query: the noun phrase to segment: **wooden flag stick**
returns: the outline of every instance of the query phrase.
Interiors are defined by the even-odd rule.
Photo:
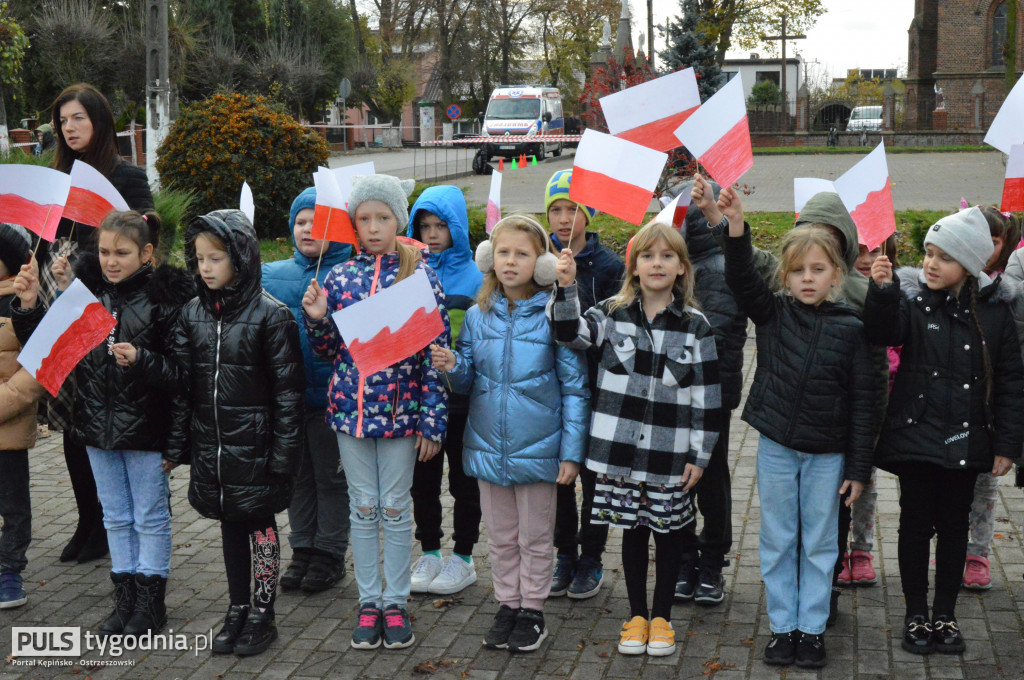
[[[32,254],[33,259],[35,259],[37,254],[40,242],[44,240],[40,234]],[[52,209],[52,204],[48,208],[46,218],[44,219],[43,230],[45,231]]]
[[[571,226],[570,236],[568,244],[563,244],[563,248],[570,248],[571,251],[571,245],[574,238],[575,222],[578,212],[579,208],[579,204],[577,202],[573,215],[573,220]]]
[[[317,279],[325,247],[326,241],[327,229],[333,209],[328,205],[328,216],[323,235],[324,237],[321,241],[321,246],[320,253],[318,257],[318,262],[314,278],[314,282]]]

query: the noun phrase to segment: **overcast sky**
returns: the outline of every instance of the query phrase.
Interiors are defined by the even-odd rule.
[[[908,29],[913,16],[914,0],[822,0],[827,11],[807,34],[807,39],[791,42],[801,54],[805,62],[819,62],[817,68],[836,76],[844,75],[849,68],[895,68],[905,69],[908,52]],[[663,22],[667,16],[675,16],[679,10],[679,0],[654,0],[655,24]],[[630,0],[634,15],[634,42],[646,25],[646,0]],[[655,50],[664,50],[664,42],[655,31]],[[746,57],[746,51],[728,56]]]

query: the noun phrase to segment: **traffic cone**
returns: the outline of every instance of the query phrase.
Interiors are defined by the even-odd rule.
[[[526,166],[527,164],[526,157],[525,153],[523,153],[520,158],[520,162],[519,164],[521,168]]]
[[[499,172],[503,172],[504,170],[504,160],[503,158],[499,158],[499,162],[498,167]]]
[[[509,169],[518,169],[516,159],[513,157],[511,160],[511,168]]]
[[[537,164],[537,160],[536,155],[533,155],[532,158],[531,166],[536,166]]]

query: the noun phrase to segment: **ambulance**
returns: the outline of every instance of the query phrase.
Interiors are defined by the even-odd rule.
[[[512,158],[524,154],[542,159],[549,152],[554,156],[560,156],[563,146],[561,142],[518,142],[517,137],[565,135],[561,93],[558,88],[532,85],[499,86],[492,92],[483,119],[482,136],[495,138],[493,142],[485,142],[482,146],[488,160],[493,156]]]

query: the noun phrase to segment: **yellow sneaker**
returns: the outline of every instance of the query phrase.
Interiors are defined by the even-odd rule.
[[[639,655],[647,651],[648,631],[648,621],[644,618],[640,616],[636,616],[624,623],[620,636],[620,640],[618,646],[619,653],[627,655]]]
[[[646,651],[649,656],[667,656],[673,654],[675,650],[675,633],[670,622],[660,617],[656,617],[650,621],[649,638]]]

